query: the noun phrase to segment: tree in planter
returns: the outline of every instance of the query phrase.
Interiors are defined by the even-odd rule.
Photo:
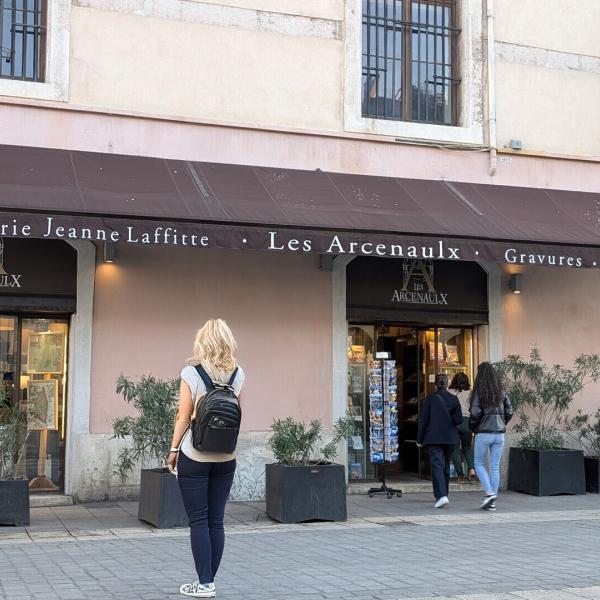
[[[24,451],[29,432],[27,427],[28,417],[27,411],[22,409],[17,403],[11,403],[7,398],[3,386],[0,386],[0,480],[11,480],[16,478],[16,470]]]
[[[600,493],[600,409],[598,409],[594,415],[584,414],[580,410],[576,416],[570,422],[571,430],[575,432],[575,437],[581,445],[585,456],[584,461],[586,485],[587,492],[596,493]]]
[[[139,381],[135,382],[121,374],[116,383],[116,392],[121,395],[127,403],[133,405],[140,414],[136,417],[128,416],[115,419],[113,423],[113,438],[124,439],[131,438],[132,445],[121,449],[117,458],[116,468],[121,482],[125,482],[138,462],[145,464],[150,460],[161,465],[170,450],[173,428],[178,408],[179,379],[164,381],[150,375],[141,377]]]
[[[18,526],[29,525],[30,521],[29,500],[29,481],[17,478],[17,468],[23,454],[28,436],[28,411],[21,408],[18,402],[13,403],[7,398],[4,386],[0,385],[0,525],[13,525]]]
[[[592,458],[600,459],[600,409],[598,409],[594,415],[586,414],[579,410],[577,414],[570,422],[571,429],[575,431],[577,439],[580,443],[584,450],[585,455]]]
[[[268,443],[274,454],[277,463],[266,465],[266,499],[267,515],[283,523],[291,523],[309,520],[345,520],[347,515],[346,505],[345,474],[344,466],[332,462],[337,452],[341,440],[358,433],[357,424],[351,416],[347,415],[337,420],[333,429],[333,437],[329,443],[322,445],[324,432],[320,420],[314,420],[307,425],[291,418],[275,420],[272,426],[273,433]]]
[[[313,420],[307,425],[290,417],[283,419],[276,419],[272,426],[273,433],[268,443],[278,463],[293,466],[326,463],[331,462],[337,453],[340,441],[351,436],[359,434],[361,430],[351,415],[347,414],[336,421],[333,428],[333,439],[323,447],[319,447],[323,437],[323,428],[320,420]]]
[[[549,366],[544,363],[539,349],[535,347],[530,351],[529,360],[524,360],[520,355],[510,355],[495,365],[501,377],[504,388],[509,397],[518,420],[515,430],[520,436],[519,447],[546,450],[555,450],[563,447],[564,441],[562,431],[567,429],[569,422],[568,412],[575,396],[588,384],[600,380],[600,354],[582,354],[577,356],[571,368],[555,365]]]
[[[121,375],[117,380],[116,391],[123,396],[126,402],[133,405],[139,413],[137,417],[126,416],[113,421],[114,438],[131,439],[131,445],[121,449],[117,458],[117,472],[123,484],[138,462],[143,466],[150,462],[162,466],[171,446],[173,428],[178,408],[179,380],[161,380],[149,375],[141,377],[139,381],[135,382]],[[142,467],[141,475],[138,514],[139,519],[151,523],[160,528],[187,526],[188,520],[176,480],[165,467],[151,469]]]

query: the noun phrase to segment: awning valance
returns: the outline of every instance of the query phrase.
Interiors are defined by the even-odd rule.
[[[476,259],[546,265],[594,267],[600,264],[600,194],[440,181],[417,180],[248,166],[193,162],[153,158],[0,145],[0,235],[8,237],[37,237],[106,240],[124,243],[184,245],[358,254],[408,257]]]

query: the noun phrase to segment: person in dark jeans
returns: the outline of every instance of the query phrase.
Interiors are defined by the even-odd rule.
[[[225,537],[223,523],[225,507],[231,489],[236,467],[235,453],[219,453],[199,451],[193,446],[190,424],[206,394],[207,388],[195,365],[200,364],[213,382],[230,383],[238,398],[244,382],[244,372],[235,359],[236,342],[227,324],[222,319],[211,319],[198,331],[194,344],[194,355],[181,373],[179,408],[173,434],[171,451],[167,459],[168,469],[178,477],[178,482],[190,524],[191,547],[198,579],[180,586],[180,594],[200,598],[213,598],[216,594],[214,579],[222,559]]]
[[[461,483],[467,480],[464,469],[464,463],[466,463],[468,474],[468,482],[474,481],[476,477],[474,466],[474,459],[472,443],[473,435],[469,427],[470,407],[470,384],[469,377],[464,373],[456,373],[449,386],[449,391],[457,396],[461,405],[462,413],[462,422],[457,429],[460,441],[455,447],[452,457],[452,461],[457,474],[458,481]]]
[[[454,448],[459,442],[457,428],[462,422],[462,413],[460,404],[456,396],[448,391],[448,377],[444,374],[437,374],[435,382],[437,390],[429,395],[424,402],[420,415],[417,441],[418,445],[427,448],[431,463],[433,491],[435,499],[435,508],[441,508],[449,504],[450,461]]]
[[[225,536],[223,523],[225,507],[232,484],[236,467],[236,461],[218,462],[200,462],[192,460],[180,451],[177,465],[179,486],[190,523],[192,552],[200,582],[212,582],[218,570],[224,550]]]

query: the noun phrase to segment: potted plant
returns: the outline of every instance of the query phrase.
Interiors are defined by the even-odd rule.
[[[151,376],[142,376],[139,381],[135,382],[122,375],[117,379],[116,392],[121,394],[126,402],[133,405],[139,413],[136,417],[126,416],[113,420],[113,428],[114,438],[131,440],[131,445],[121,449],[118,455],[116,467],[120,480],[124,483],[138,463],[142,464],[140,483],[138,518],[154,525],[159,528],[184,527],[189,525],[176,477],[169,473],[166,467],[145,468],[150,461],[155,465],[163,463],[170,449],[173,427],[177,413],[179,380],[164,381]]]
[[[272,426],[272,435],[268,443],[274,455],[276,463],[266,465],[266,508],[268,516],[282,523],[294,523],[312,520],[347,520],[345,466],[331,462],[337,453],[340,441],[355,433],[356,423],[350,416],[339,418],[334,427],[332,441],[321,447],[323,432],[322,423],[318,420],[314,420],[308,425],[290,418],[275,420]]]
[[[543,363],[539,349],[533,348],[527,361],[516,355],[511,355],[496,365],[502,378],[505,391],[509,396],[518,419],[514,431],[520,435],[518,447],[510,447],[508,489],[540,496],[563,494],[585,494],[584,460],[582,451],[565,448],[563,434],[568,428],[568,413],[574,398],[588,383],[595,382],[600,378],[600,356],[593,354],[581,354],[575,360],[571,369],[558,365],[548,366]]]
[[[27,422],[27,412],[21,409],[18,404],[13,404],[7,399],[4,387],[0,385],[0,525],[9,525],[22,526],[30,524],[29,488],[29,483],[27,479],[17,478],[17,467],[23,454],[28,435]]]
[[[586,491],[592,493],[600,493],[600,409],[598,409],[594,415],[583,414],[581,409],[571,422],[571,428],[576,432],[578,440],[584,451]]]

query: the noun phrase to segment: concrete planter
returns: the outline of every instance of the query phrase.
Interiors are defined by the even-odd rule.
[[[141,473],[138,518],[151,524],[158,528],[187,527],[189,523],[176,477],[165,468],[142,469]]]
[[[30,524],[29,484],[26,479],[19,479],[15,480],[0,480],[0,525],[5,525],[24,526]]]
[[[347,516],[345,471],[343,466],[338,464],[319,464],[304,466],[292,466],[280,464],[266,464],[266,500],[267,514],[272,518],[283,523],[294,523],[313,520],[345,521]]]
[[[585,457],[585,469],[586,491],[589,493],[600,493],[600,458],[596,457]]]
[[[518,491],[537,496],[547,496],[563,494],[579,495],[586,493],[586,486],[583,451],[579,450],[562,449],[556,450],[545,450],[511,447],[509,457],[508,489],[512,491]]]

